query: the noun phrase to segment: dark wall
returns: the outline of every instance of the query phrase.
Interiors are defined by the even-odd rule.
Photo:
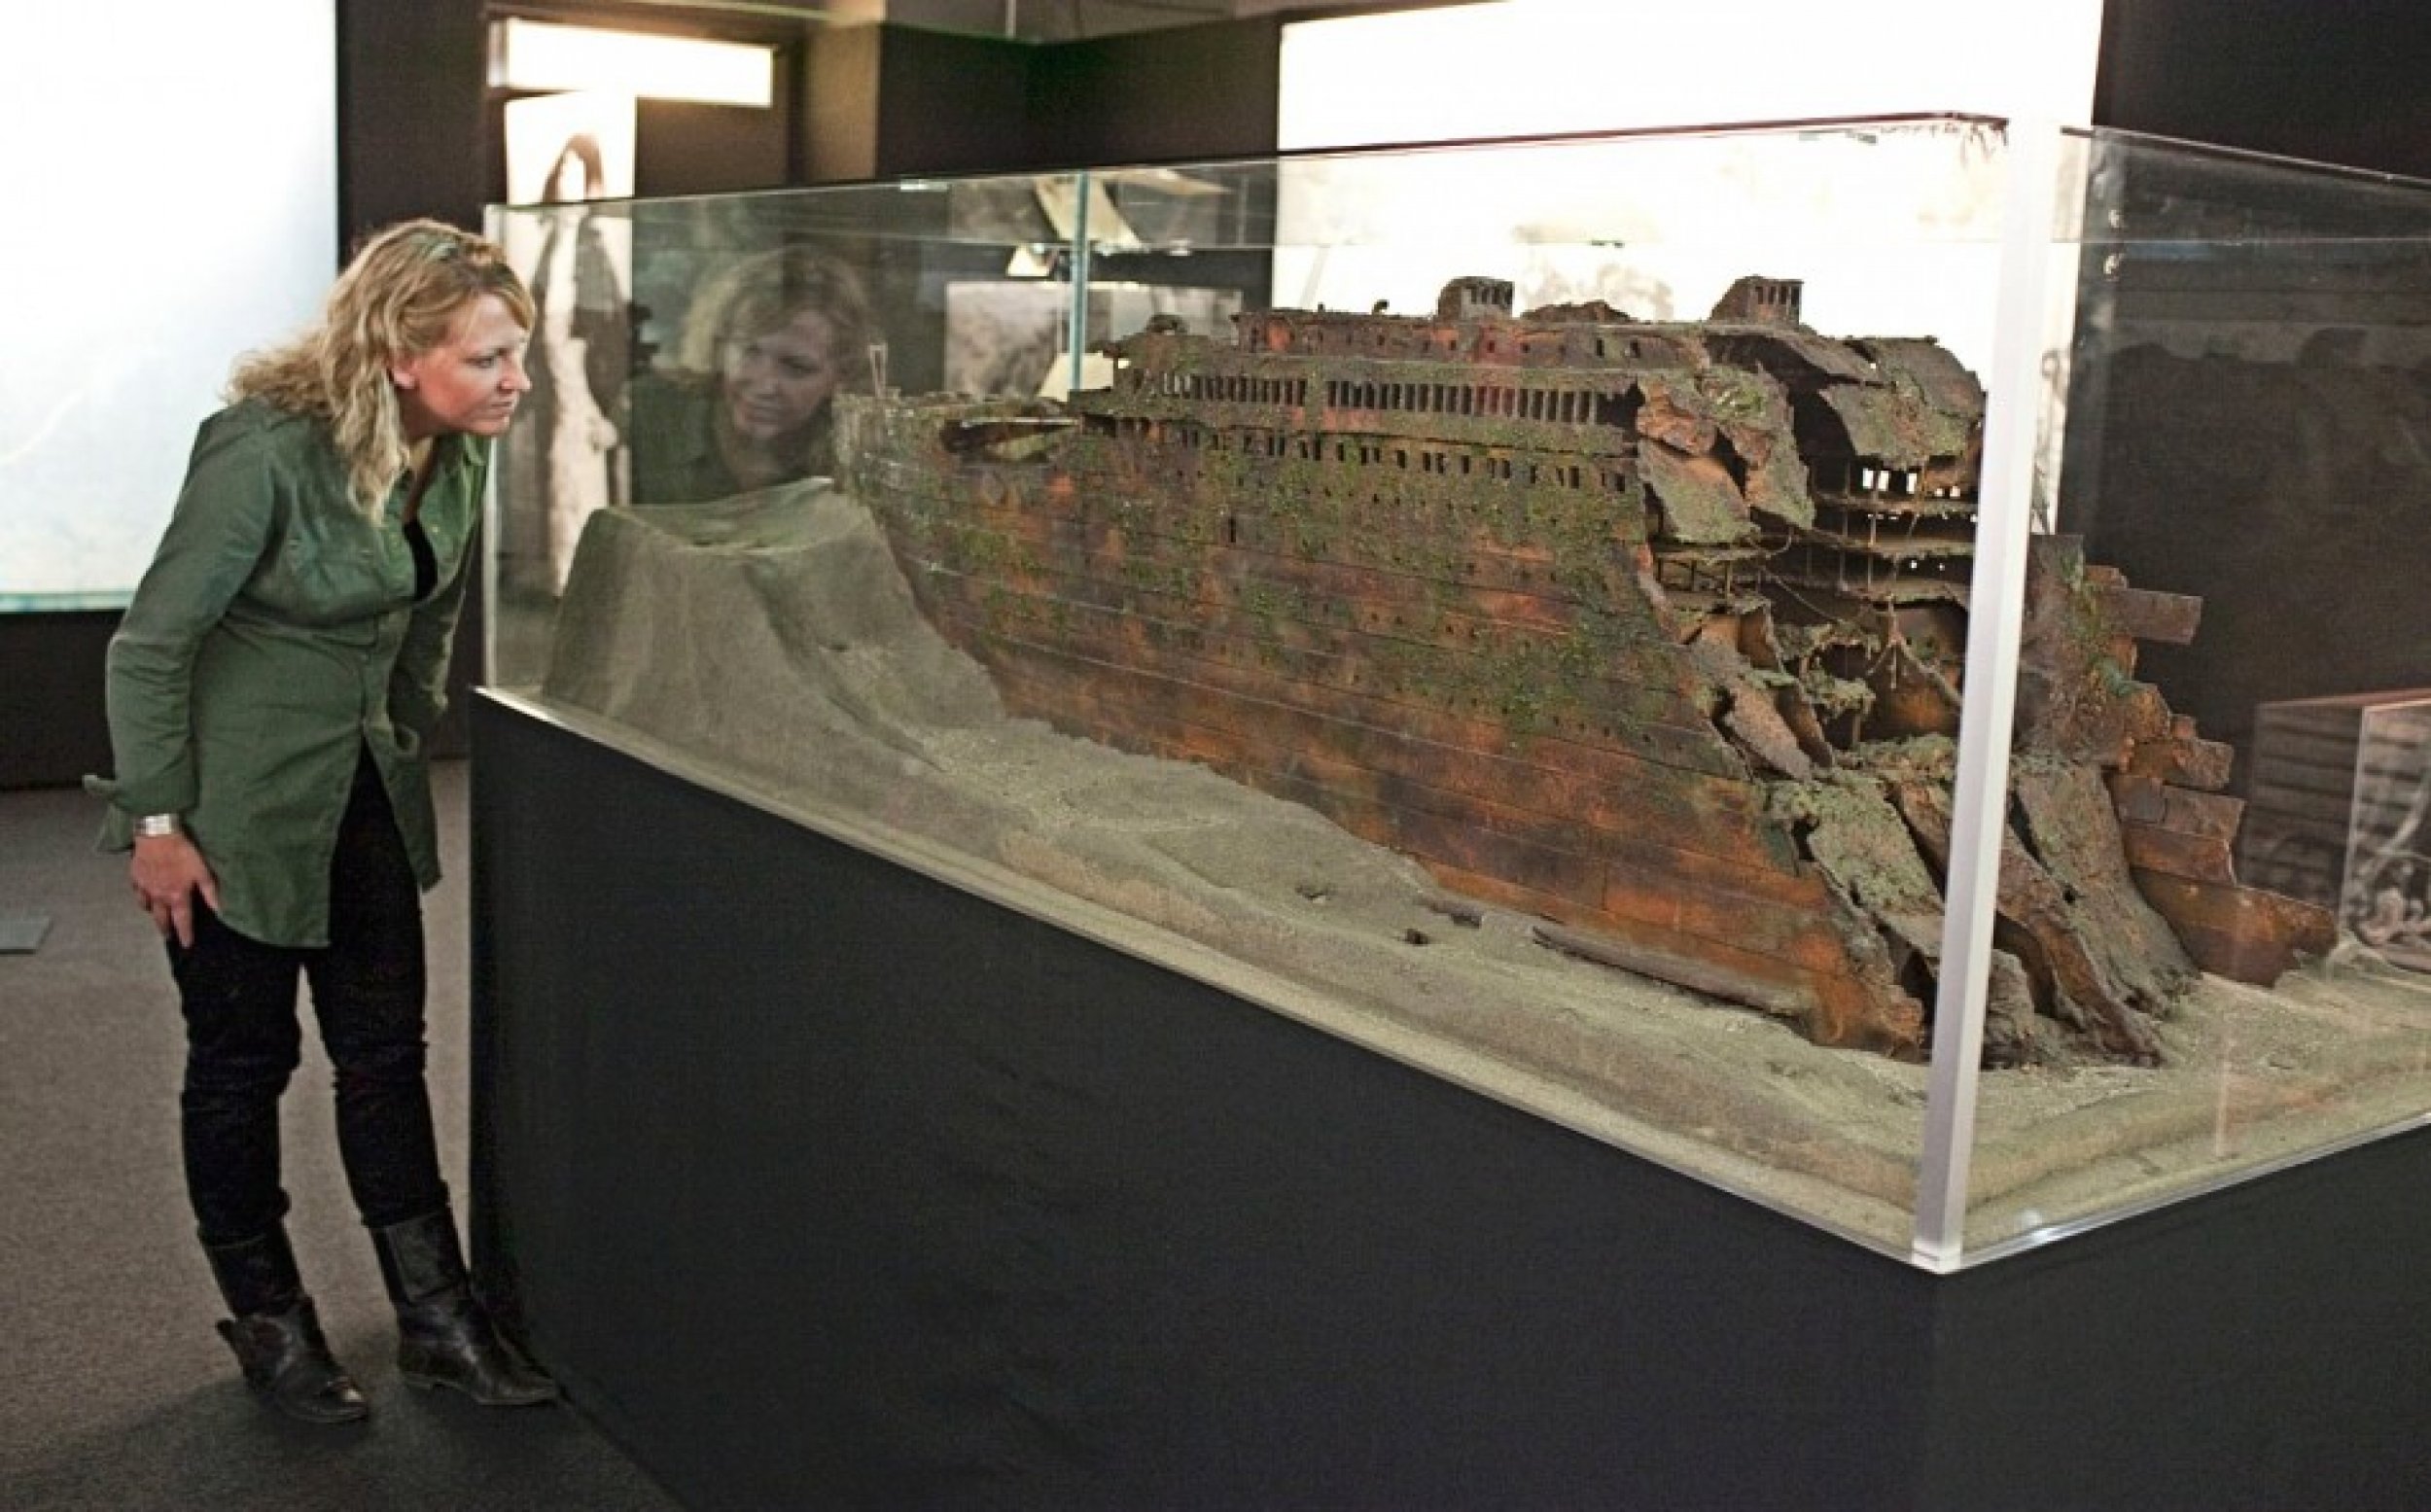
[[[2306,341],[2266,353],[2250,345],[2258,333],[2347,331],[2359,351],[2366,332],[2418,327],[2431,279],[2419,255],[2337,241],[2346,218],[2370,212],[2282,188],[2261,207],[2263,224],[2310,233],[2237,248],[2234,257],[2155,256],[2128,241],[2114,270],[2088,260],[2084,299],[2103,317],[2080,324],[2061,512],[2087,535],[2089,552],[2141,586],[2202,597],[2204,623],[2191,646],[2153,646],[2139,667],[2207,737],[2238,747],[2237,791],[2254,777],[2253,738],[2265,704],[2296,698],[2419,686],[2431,682],[2431,645],[2394,628],[2418,623],[2419,583],[2431,560],[2431,465],[2391,437],[2419,437],[2431,423],[2431,376],[2358,360],[2339,341]],[[2431,177],[2431,14],[2416,0],[2355,0],[2329,8],[2308,0],[2108,0],[2104,14],[2095,119],[2102,126],[2343,165]],[[2220,182],[2163,154],[2122,155],[2102,193],[2118,195],[2127,227],[2191,222]]]
[[[1118,36],[1040,50],[1030,74],[1027,114],[1039,160],[1064,165],[1172,161],[1259,156],[1275,152],[1282,21],[1270,18]]]
[[[2431,89],[2424,65],[2431,60],[2431,16],[2418,0],[2108,0],[2104,10],[2095,106],[2096,124],[2393,172],[2431,177]]]
[[[428,217],[477,229],[493,185],[487,111],[487,19],[484,0],[421,0],[405,7],[374,0],[338,0],[337,11],[338,71],[338,231],[335,268],[367,233],[403,219]],[[467,748],[463,712],[476,656],[460,653],[450,671],[450,712],[434,735],[434,751],[459,755]],[[461,651],[480,644],[484,607],[476,594],[469,598],[457,644]]]
[[[639,196],[712,193],[764,190],[796,181],[794,144],[769,112],[744,107],[680,102],[643,101],[637,112],[635,189]]]
[[[121,617],[116,611],[0,615],[0,789],[72,783],[82,774],[108,771],[109,756],[102,693],[103,661],[107,640]]]
[[[1042,46],[889,26],[880,29],[866,177],[1001,171],[1258,156],[1275,151],[1281,21],[1267,18]],[[848,31],[835,38],[839,49],[859,46]]]
[[[337,7],[338,73],[339,260],[364,232],[402,219],[425,215],[470,228],[479,227],[482,208],[492,195],[487,102],[487,31],[484,0],[420,0],[405,6],[386,0],[340,0]]]
[[[892,26],[884,28],[872,109],[875,123],[875,177],[1033,167],[1033,123],[1027,119],[1026,81],[1032,48],[1001,39],[926,32]]]

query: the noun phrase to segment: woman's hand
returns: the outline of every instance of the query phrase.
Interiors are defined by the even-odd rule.
[[[215,913],[219,906],[215,878],[198,849],[188,835],[181,832],[136,839],[128,872],[139,906],[148,912],[164,937],[173,933],[181,946],[191,947],[193,940],[193,898],[196,891]]]

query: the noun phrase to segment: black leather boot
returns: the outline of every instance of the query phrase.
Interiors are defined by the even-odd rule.
[[[371,1231],[381,1272],[400,1322],[399,1370],[407,1383],[419,1388],[445,1386],[460,1389],[484,1406],[519,1406],[550,1401],[558,1395],[555,1384],[501,1338],[472,1291],[450,1212],[445,1210]]]
[[[316,1424],[347,1423],[367,1418],[370,1408],[357,1387],[333,1357],[310,1299],[302,1293],[294,1256],[282,1227],[260,1238],[229,1246],[205,1246],[205,1253],[233,1318],[216,1324],[234,1353],[248,1385],[271,1406],[297,1420]]]

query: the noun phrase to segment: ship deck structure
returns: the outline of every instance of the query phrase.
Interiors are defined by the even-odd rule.
[[[1929,1042],[1974,546],[1984,392],[1970,371],[1930,338],[1831,339],[1802,325],[1795,280],[1742,278],[1706,322],[1639,322],[1598,301],[1514,313],[1507,282],[1471,276],[1447,283],[1431,315],[1250,310],[1227,341],[1162,320],[1109,345],[1115,382],[1058,402],[925,397],[838,400],[841,480],[875,515],[926,618],[988,670],[1008,710],[1122,749],[1204,765],[1416,859],[1449,891],[1534,916],[1547,945],[1787,1017],[1818,1043],[1920,1057]],[[2325,911],[2239,885],[2228,861],[2239,817],[2227,748],[2207,741],[2134,671],[2137,642],[2190,640],[2201,602],[2133,587],[2060,535],[2033,539],[1985,1058],[2001,1065],[2077,1056],[2149,1064],[2162,1054],[2153,1027],[2201,969],[2264,983],[2335,941]]]

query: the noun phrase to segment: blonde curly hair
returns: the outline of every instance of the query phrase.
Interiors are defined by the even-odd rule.
[[[677,368],[695,373],[712,373],[720,368],[719,349],[723,342],[754,337],[781,329],[800,310],[814,311],[828,320],[833,338],[831,357],[846,389],[870,387],[860,375],[865,367],[872,324],[868,299],[857,274],[841,261],[814,248],[797,244],[745,258],[719,273],[698,291],[687,317],[675,360]]]
[[[225,395],[230,402],[254,397],[281,410],[326,420],[346,467],[352,502],[375,516],[410,457],[391,370],[392,364],[443,346],[466,309],[484,295],[497,296],[528,332],[536,321],[532,298],[496,243],[443,223],[420,218],[389,226],[364,241],[329,293],[321,324],[284,345],[248,355],[237,363]]]

